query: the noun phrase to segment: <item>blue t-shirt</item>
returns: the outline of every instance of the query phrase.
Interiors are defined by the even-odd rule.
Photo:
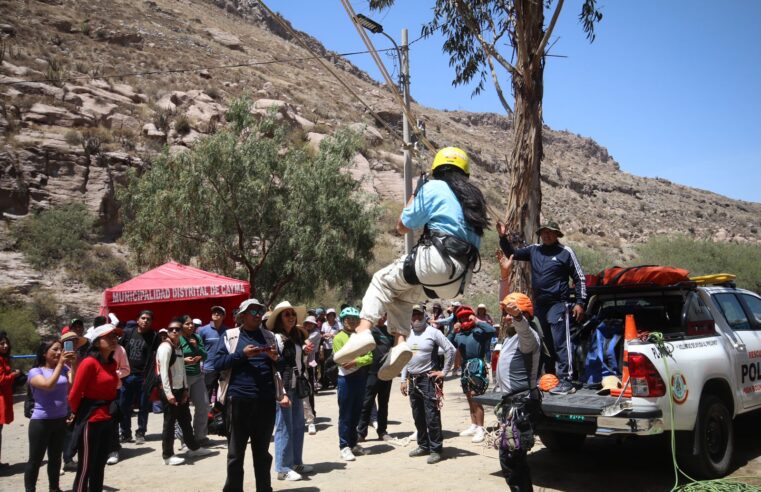
[[[67,376],[69,369],[64,366],[53,388],[49,390],[44,390],[30,385],[35,403],[31,419],[57,419],[67,417],[69,413],[68,398],[67,400],[69,385]],[[52,376],[54,370],[46,367],[34,367],[29,371],[28,376],[30,380],[39,374],[46,379]]]
[[[411,229],[420,229],[427,224],[429,229],[455,236],[468,242],[478,248],[481,239],[470,226],[466,223],[461,205],[447,183],[443,181],[434,179],[427,182],[420,189],[411,204],[402,211],[402,224]]]

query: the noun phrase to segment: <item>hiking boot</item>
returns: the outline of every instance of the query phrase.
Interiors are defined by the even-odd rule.
[[[314,471],[314,467],[311,465],[306,464],[303,464],[299,465],[294,465],[293,470],[300,474],[304,474],[311,473]]]
[[[278,480],[295,481],[299,481],[303,478],[300,474],[293,470],[289,470],[288,472],[279,472],[277,475]]]
[[[442,457],[440,453],[436,452],[431,452],[426,461],[428,465],[429,464],[435,464],[441,461]]]
[[[572,383],[568,380],[561,380],[559,384],[548,392],[551,394],[554,395],[566,395],[575,393],[576,389]]]
[[[402,342],[391,349],[378,373],[378,379],[385,381],[390,381],[400,374],[402,369],[409,361],[412,357],[413,353],[406,342]]]
[[[352,452],[351,448],[347,447],[345,447],[340,450],[340,454],[341,458],[345,461],[355,461],[356,458]]]
[[[478,426],[471,440],[472,443],[480,443],[484,441],[485,437],[485,428]]]
[[[462,437],[468,436],[474,436],[478,427],[476,424],[471,424],[470,427],[460,432],[459,436],[464,436]]]
[[[118,463],[119,459],[119,457],[118,452],[114,451],[114,452],[109,453],[108,458],[106,462],[109,465],[113,465]]]
[[[374,350],[376,344],[370,329],[365,331],[351,335],[349,339],[343,347],[337,352],[333,356],[334,361],[339,365],[347,363],[352,361],[356,358]]]
[[[137,433],[135,437],[135,444],[143,444],[146,442],[145,437],[145,435],[141,433]]]
[[[177,456],[172,456],[164,460],[164,465],[174,466],[181,465],[185,463],[185,459],[181,457]]]
[[[419,446],[409,452],[409,457],[415,457],[424,456],[430,454],[429,450],[426,449]]]
[[[316,426],[313,424],[309,424],[308,427],[308,434],[313,435],[314,435],[317,433]]]

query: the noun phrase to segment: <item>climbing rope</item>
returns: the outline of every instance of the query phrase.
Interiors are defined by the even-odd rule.
[[[672,396],[671,376],[668,364],[668,359],[674,351],[673,345],[667,342],[661,332],[650,332],[639,337],[646,337],[644,341],[654,344],[658,350],[663,360],[668,391],[669,408],[671,425],[670,438],[675,481],[670,492],[761,492],[761,486],[738,482],[737,479],[751,479],[759,480],[759,477],[736,477],[732,479],[696,480],[691,477],[678,466],[676,455],[676,432],[674,426],[674,404]],[[684,485],[679,486],[680,475],[691,482]]]

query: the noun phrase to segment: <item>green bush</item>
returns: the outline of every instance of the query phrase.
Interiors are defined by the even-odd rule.
[[[584,273],[587,274],[598,274],[601,270],[614,266],[615,261],[611,256],[603,251],[587,247],[577,243],[568,242],[569,246],[571,246],[575,253]]]
[[[35,268],[40,270],[57,266],[65,260],[75,261],[83,256],[89,250],[95,219],[87,210],[83,204],[69,204],[61,207],[47,210],[25,218],[12,227],[11,232],[17,243],[18,248],[23,252],[26,260]]]
[[[122,259],[115,256],[107,246],[101,245],[97,245],[89,252],[76,261],[69,262],[67,265],[67,270],[73,278],[83,282],[93,289],[104,289],[125,281],[131,277],[126,263]]]
[[[761,247],[750,245],[730,243],[719,243],[706,240],[694,239],[684,236],[661,236],[650,238],[648,242],[638,247],[637,251],[639,255],[632,263],[637,264],[652,264],[674,266],[689,270],[691,276],[721,273],[731,273],[737,276],[737,286],[761,293]]]
[[[0,330],[6,331],[11,342],[13,354],[31,354],[35,353],[39,342],[39,336],[36,329],[36,323],[37,315],[34,309],[31,305],[25,305],[11,300],[3,294],[0,304]],[[19,367],[14,364],[14,368]]]

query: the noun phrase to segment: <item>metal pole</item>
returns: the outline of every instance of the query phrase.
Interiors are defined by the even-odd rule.
[[[403,98],[406,111],[403,114],[403,137],[405,146],[404,151],[404,204],[406,205],[412,193],[412,174],[410,126],[407,116],[410,106],[410,87],[409,64],[408,35],[408,31],[405,27],[402,31],[402,40],[401,47],[402,59],[400,63],[401,80],[403,89]],[[405,250],[408,255],[411,251],[413,246],[413,236],[411,231],[405,235]]]

